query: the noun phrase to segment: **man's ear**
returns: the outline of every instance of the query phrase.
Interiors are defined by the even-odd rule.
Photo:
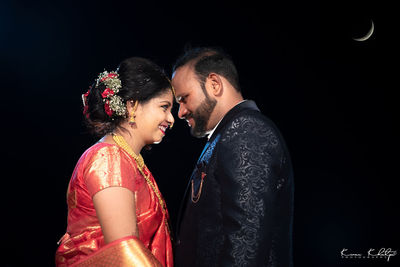
[[[221,78],[220,75],[219,75],[215,73],[210,73],[207,78],[206,81],[206,88],[208,88],[208,92],[212,94],[214,96],[219,96],[222,94],[223,90],[223,83]]]

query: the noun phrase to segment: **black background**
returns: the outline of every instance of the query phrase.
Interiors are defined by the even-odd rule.
[[[81,95],[102,70],[114,70],[122,59],[133,56],[150,58],[170,72],[172,64],[187,43],[194,45],[219,45],[232,55],[238,68],[245,98],[255,100],[261,110],[277,124],[286,140],[292,157],[295,174],[294,266],[393,266],[399,262],[399,255],[392,257],[388,263],[385,259],[344,259],[339,252],[346,247],[349,253],[367,253],[368,249],[390,248],[399,251],[399,199],[396,186],[398,160],[395,127],[398,122],[396,92],[400,87],[395,79],[398,68],[395,59],[398,33],[395,9],[379,1],[314,1],[238,1],[187,1],[183,2],[153,1],[106,2],[102,1],[1,1],[0,15],[2,148],[3,153],[1,183],[1,266],[53,266],[57,240],[65,233],[67,212],[65,197],[67,185],[74,167],[81,154],[96,141],[82,125]],[[147,164],[153,173],[167,202],[173,221],[192,169],[206,140],[191,138],[186,122],[176,119],[175,127],[162,142],[144,155]],[[367,32],[373,19],[376,31],[368,41],[358,42],[351,39]]]

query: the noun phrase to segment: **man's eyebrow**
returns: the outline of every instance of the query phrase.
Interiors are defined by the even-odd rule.
[[[182,98],[182,96],[176,96],[175,99],[177,103],[181,102]]]

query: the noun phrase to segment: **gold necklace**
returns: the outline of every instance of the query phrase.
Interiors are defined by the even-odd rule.
[[[153,183],[149,178],[150,174],[149,172],[145,173],[144,170],[145,166],[143,156],[142,158],[141,154],[137,155],[136,154],[123,137],[119,135],[113,134],[112,136],[115,143],[128,153],[136,162],[138,166],[138,168],[140,172],[145,179],[148,185],[150,186],[157,197],[161,206],[168,232],[171,234],[170,228],[167,219],[166,212],[167,214],[166,207],[166,206],[162,198],[160,193],[157,189]]]
[[[145,163],[144,165],[144,160],[141,154],[137,155],[136,154],[122,136],[113,134],[112,136],[117,145],[124,149],[128,154],[134,158],[137,163],[140,170],[143,170]]]

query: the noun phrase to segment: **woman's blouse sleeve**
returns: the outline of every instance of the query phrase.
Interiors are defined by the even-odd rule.
[[[108,187],[112,187],[114,186],[127,188],[134,193],[138,185],[135,178],[139,175],[136,165],[133,161],[133,159],[128,156],[117,147],[115,146],[107,146],[98,150],[91,158],[89,163],[83,173],[88,191],[91,197],[96,193]]]

